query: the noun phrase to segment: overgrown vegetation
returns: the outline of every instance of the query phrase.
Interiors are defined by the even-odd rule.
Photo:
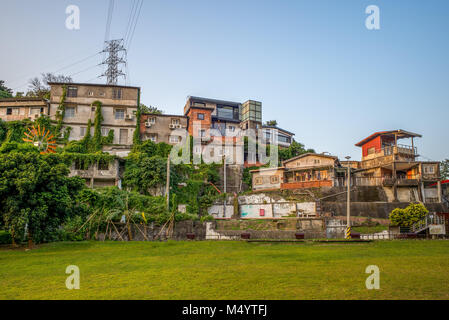
[[[395,209],[390,213],[389,218],[392,225],[397,226],[405,226],[403,227],[411,226],[415,223],[425,218],[429,212],[423,204],[419,203],[412,203],[404,209],[398,208]]]

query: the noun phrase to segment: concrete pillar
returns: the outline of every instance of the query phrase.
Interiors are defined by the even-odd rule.
[[[425,183],[421,182],[421,186],[422,198],[422,202],[425,203],[426,203],[426,198],[425,193],[424,184]]]
[[[392,164],[392,168],[393,182],[394,182],[393,186],[393,190],[394,202],[396,202],[398,201],[397,190],[397,178],[395,162],[394,160]]]
[[[437,186],[438,192],[437,190],[438,194],[438,202],[441,203],[442,203],[442,192],[441,181],[438,181]]]

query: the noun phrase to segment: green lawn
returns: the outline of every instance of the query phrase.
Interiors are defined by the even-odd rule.
[[[30,251],[0,248],[0,299],[449,299],[449,241],[418,241],[410,240],[347,244],[289,243],[209,242],[101,242],[57,243],[45,245]],[[66,275],[65,270],[68,265],[78,265],[81,271],[81,290],[68,290],[65,286]],[[380,269],[380,290],[367,290],[365,286],[365,268],[369,265],[377,265]]]

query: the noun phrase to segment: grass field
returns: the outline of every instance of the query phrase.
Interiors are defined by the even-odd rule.
[[[32,250],[0,248],[0,299],[449,299],[449,241],[415,241],[411,240],[342,244],[293,243],[289,244],[232,242],[91,242],[46,244]],[[65,286],[66,275],[65,270],[68,265],[77,265],[81,271],[81,290],[68,290]],[[367,290],[365,286],[365,268],[369,265],[377,265],[380,269],[380,290]]]

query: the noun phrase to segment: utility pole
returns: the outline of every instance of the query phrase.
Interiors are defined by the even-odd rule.
[[[350,197],[351,177],[351,168],[349,162],[350,156],[346,156],[345,158],[346,158],[348,162],[347,167],[347,222],[346,235],[346,239],[350,239],[351,237],[351,231],[350,212]]]
[[[113,40],[105,41],[106,46],[102,53],[107,53],[108,57],[100,65],[107,65],[107,70],[99,77],[107,77],[107,85],[117,85],[118,81],[118,77],[122,76],[126,77],[125,73],[121,72],[123,71],[119,69],[119,64],[126,64],[126,50],[123,44],[123,39],[119,39],[117,40]],[[124,51],[124,54],[119,54]]]
[[[167,169],[166,186],[166,200],[167,210],[169,210],[170,191],[170,156],[168,156],[167,163]]]
[[[226,165],[226,156],[224,152],[223,157],[223,167],[224,177],[223,182],[224,180],[223,189],[223,193],[226,194],[227,188],[227,182]],[[227,217],[226,216],[226,197],[224,198],[223,209],[223,218]],[[222,151],[225,152],[225,151],[226,150]]]

